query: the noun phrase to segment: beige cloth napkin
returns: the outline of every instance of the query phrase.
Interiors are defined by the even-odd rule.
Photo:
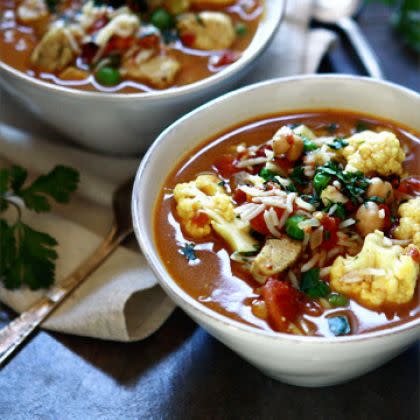
[[[55,206],[53,214],[37,215],[25,213],[26,221],[36,228],[47,231],[59,241],[59,257],[56,274],[58,281],[75,269],[86,256],[95,249],[110,226],[112,217],[111,204],[112,192],[121,182],[135,173],[139,159],[122,159],[100,156],[63,143],[59,135],[31,115],[4,92],[0,92],[0,166],[13,162],[28,167],[33,175],[47,171],[57,164],[65,164],[77,168],[81,174],[80,188],[73,201],[68,206]],[[42,326],[47,329],[80,335],[120,341],[141,340],[157,330],[173,311],[174,306],[159,287],[143,256],[138,251],[120,247]],[[286,19],[270,47],[242,84],[246,84],[275,77],[315,72],[323,55],[333,42],[335,36],[327,30],[308,30],[312,4],[310,0],[289,0]],[[42,291],[34,292],[28,290],[8,291],[0,287],[0,300],[18,312],[22,311],[42,295]]]

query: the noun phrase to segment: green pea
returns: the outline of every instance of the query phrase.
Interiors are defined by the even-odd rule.
[[[304,231],[297,225],[301,222],[305,220],[305,217],[297,215],[288,218],[285,225],[285,228],[287,235],[294,239],[301,240],[305,239],[304,238]]]
[[[242,23],[238,23],[235,28],[236,34],[239,36],[245,36],[247,34],[248,30],[246,24]]]
[[[105,66],[103,67],[102,67],[96,72],[95,76],[97,81],[101,84],[107,86],[112,86],[118,84],[121,80],[121,76],[119,70],[112,67]]]
[[[322,191],[326,188],[331,180],[331,176],[321,173],[317,173],[314,178],[313,183],[314,188],[318,195],[320,195]]]
[[[348,305],[349,301],[347,297],[343,295],[336,293],[332,293],[328,296],[328,300],[331,305],[335,307],[346,306]]]
[[[166,30],[172,28],[174,25],[174,20],[172,15],[166,10],[162,8],[160,8],[155,10],[152,14],[150,19],[151,23],[159,29],[162,30]]]

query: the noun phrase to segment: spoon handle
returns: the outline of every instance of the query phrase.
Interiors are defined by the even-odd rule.
[[[122,241],[123,237],[116,234],[116,230],[114,227],[107,237],[91,255],[71,274],[56,286],[51,289],[46,295],[6,326],[0,330],[0,365],[1,367],[12,354],[31,334],[77,287],[81,285],[90,274],[99,267],[104,260],[115,250]]]
[[[346,34],[352,44],[363,64],[369,75],[374,78],[380,79],[384,79],[384,75],[380,67],[378,59],[375,53],[371,47],[355,21],[348,17],[338,19],[337,24]]]

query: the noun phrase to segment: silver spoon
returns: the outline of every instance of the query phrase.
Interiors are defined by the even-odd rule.
[[[131,194],[134,180],[130,180],[119,187],[115,192],[113,198],[113,203],[114,221],[110,231],[107,236],[99,246],[76,270],[60,283],[48,291],[46,295],[10,323],[0,331],[0,367],[12,354],[31,334],[38,326],[50,316],[71,293],[85,281],[87,277],[101,265],[123,241],[129,237],[133,232],[130,207],[131,203]]]
[[[384,79],[384,75],[381,69],[376,55],[355,21],[351,18],[356,12],[360,5],[360,0],[315,0],[313,13],[316,20],[323,23],[336,25],[344,31],[360,58],[369,75],[374,78],[380,79]]]

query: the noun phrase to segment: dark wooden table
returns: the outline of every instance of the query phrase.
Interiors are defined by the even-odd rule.
[[[192,321],[181,310],[177,310],[160,330],[147,340],[132,344],[123,344],[43,332],[37,334],[0,373],[0,419],[129,419],[134,418],[179,419],[183,418],[200,419],[238,418],[245,419],[362,419],[419,420],[419,345],[415,346],[382,368],[344,385],[329,388],[307,389],[290,386],[269,379],[214,339]],[[360,24],[377,52],[388,79],[420,91],[420,72],[419,57],[405,49],[396,39],[387,23],[389,12],[384,6],[369,6],[360,16]],[[323,61],[320,70],[360,74],[361,69],[343,40],[338,48]],[[15,316],[0,304],[0,326]]]

